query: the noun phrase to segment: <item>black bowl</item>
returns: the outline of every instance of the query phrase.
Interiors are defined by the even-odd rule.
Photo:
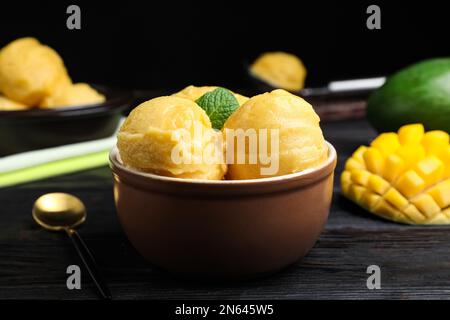
[[[352,98],[356,98],[367,99],[370,93],[373,92],[373,89],[360,89],[337,91],[332,91],[326,86],[311,88],[306,87],[300,90],[293,90],[283,89],[310,101],[311,99],[314,103],[316,100],[321,101],[324,99],[328,100],[333,99],[339,99],[337,100]],[[251,64],[257,57],[252,60],[244,60],[243,67],[247,77],[247,81],[250,86],[252,91],[257,94],[272,91],[276,89],[280,89],[280,87],[276,87],[253,74],[251,70]]]
[[[125,91],[112,89],[105,86],[93,85],[98,91],[105,95],[106,99],[104,103],[85,106],[74,106],[51,109],[35,109],[16,111],[0,111],[0,156],[4,156],[17,153],[75,143],[109,137],[114,133],[123,114],[130,105],[132,98],[131,94]]]

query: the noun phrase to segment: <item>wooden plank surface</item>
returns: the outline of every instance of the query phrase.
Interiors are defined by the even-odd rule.
[[[450,295],[450,227],[411,227],[384,221],[370,215],[340,197],[337,182],[345,160],[358,145],[367,143],[376,135],[364,120],[323,124],[324,133],[328,140],[334,144],[339,154],[334,200],[326,228],[316,245],[303,261],[271,276],[246,282],[208,283],[179,279],[155,269],[144,261],[128,243],[117,221],[113,202],[111,173],[107,167],[97,169],[0,190],[0,299],[97,299],[87,273],[83,273],[81,290],[70,291],[66,289],[66,266],[80,263],[75,252],[65,235],[43,231],[32,222],[31,209],[34,200],[43,193],[59,191],[72,193],[78,196],[85,202],[88,209],[88,221],[79,231],[94,253],[105,275],[115,299],[177,299],[192,298],[211,299],[215,298],[236,299],[324,299],[333,298],[376,299],[383,298],[400,299],[413,298],[420,299],[429,298],[448,299]],[[381,267],[381,290],[368,290],[366,286],[366,267],[372,263]]]

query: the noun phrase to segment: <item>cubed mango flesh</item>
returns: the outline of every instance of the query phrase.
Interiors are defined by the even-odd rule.
[[[364,193],[366,189],[364,187],[356,185],[357,184],[351,184],[348,193],[349,198],[358,203]]]
[[[450,206],[450,179],[448,179],[436,185],[430,189],[429,189],[427,193],[432,196],[432,197],[436,202],[439,206],[439,207],[443,209]]]
[[[378,149],[382,154],[385,157],[395,152],[400,146],[400,144],[399,139],[397,134],[393,132],[389,132],[387,133],[383,133],[378,136],[371,144],[371,146]]]
[[[398,191],[395,188],[391,188],[384,194],[383,198],[391,204],[398,209],[401,210],[405,208],[409,205],[409,201]]]
[[[408,224],[450,224],[450,149],[449,136],[446,132],[437,130],[425,132],[422,124],[410,124],[400,128],[398,132],[381,133],[369,146],[360,146],[347,161],[341,177],[341,191],[348,198],[372,213],[386,219]]]
[[[371,173],[363,169],[355,169],[351,171],[351,180],[355,183],[364,186],[366,186],[371,175]]]
[[[399,140],[402,145],[407,144],[418,144],[422,141],[424,134],[424,126],[421,124],[409,124],[411,125],[406,125],[401,127],[398,131]]]
[[[440,130],[434,130],[425,133],[422,143],[426,150],[427,154],[431,154],[436,155],[440,153],[443,149],[449,145],[449,137],[448,133],[445,132]]]
[[[364,163],[363,155],[367,149],[367,147],[365,146],[361,146],[353,153],[351,158],[358,161],[359,162]]]
[[[403,145],[397,149],[396,154],[402,158],[404,161],[407,168],[411,167],[416,163],[425,157],[426,154],[425,149],[422,145],[418,144],[409,144],[407,145]]]
[[[419,210],[429,218],[430,218],[442,211],[441,210],[441,209],[434,200],[429,194],[421,194],[416,197],[412,199],[411,198],[411,203],[415,205]]]
[[[390,185],[388,182],[378,175],[372,174],[369,178],[367,187],[371,190],[378,194],[382,195],[389,189]]]
[[[383,174],[384,178],[390,182],[395,182],[398,177],[404,172],[406,168],[405,161],[399,156],[395,154],[391,154],[386,158],[384,170]]]
[[[363,156],[366,168],[371,172],[377,174],[381,175],[383,171],[384,165],[384,158],[381,152],[377,148],[371,147],[364,152]]]
[[[413,170],[409,170],[403,174],[396,183],[395,186],[402,194],[409,198],[415,195],[424,189],[426,185],[426,182]]]
[[[441,160],[435,156],[431,155],[420,161],[415,165],[415,170],[421,177],[425,182],[427,186],[437,182],[442,178],[444,171],[444,166]]]
[[[347,170],[358,169],[364,169],[365,167],[364,163],[359,162],[359,161],[352,158],[349,158],[346,163],[345,165],[345,169]]]
[[[373,209],[376,205],[382,198],[381,196],[374,193],[367,189],[366,190],[360,199],[360,205],[369,210]]]
[[[444,165],[444,172],[443,174],[445,178],[446,178],[450,177],[450,146],[447,146],[439,155],[439,157],[443,163]]]

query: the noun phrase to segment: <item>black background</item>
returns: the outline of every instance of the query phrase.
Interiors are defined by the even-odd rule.
[[[176,89],[189,84],[226,86],[232,89],[247,87],[244,62],[267,50],[282,50],[294,53],[301,57],[309,70],[307,86],[320,86],[331,80],[389,74],[411,63],[425,58],[450,55],[449,27],[450,13],[444,6],[445,2],[379,1],[252,1],[242,1],[176,2],[169,1],[71,2],[62,1],[54,2],[3,2],[0,10],[0,46],[21,36],[34,36],[57,50],[62,56],[74,80],[107,84],[129,88]],[[66,9],[69,4],[79,4],[82,12],[82,29],[78,31],[66,29]],[[371,4],[378,4],[381,8],[382,30],[368,30],[366,26],[366,7]]]

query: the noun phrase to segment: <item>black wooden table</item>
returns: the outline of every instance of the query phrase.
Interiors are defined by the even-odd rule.
[[[350,203],[341,197],[338,181],[345,160],[358,145],[367,143],[376,135],[365,121],[355,120],[322,124],[326,138],[336,146],[339,156],[335,179],[335,193],[328,223],[318,242],[303,261],[267,278],[237,283],[202,283],[179,279],[155,269],[144,261],[128,243],[117,221],[113,202],[111,173],[107,167],[54,178],[0,190],[0,299],[97,299],[96,293],[86,272],[82,272],[82,289],[69,291],[66,287],[66,269],[69,264],[81,264],[70,242],[64,234],[46,232],[35,225],[31,217],[31,208],[35,199],[43,193],[59,191],[73,193],[84,201],[88,209],[88,221],[79,231],[94,253],[104,273],[115,299],[214,299],[313,299],[344,298],[365,299],[450,298],[450,227],[411,227],[384,221],[370,215]],[[378,265],[381,269],[381,290],[368,290],[366,285],[367,275],[366,270],[369,265]]]

